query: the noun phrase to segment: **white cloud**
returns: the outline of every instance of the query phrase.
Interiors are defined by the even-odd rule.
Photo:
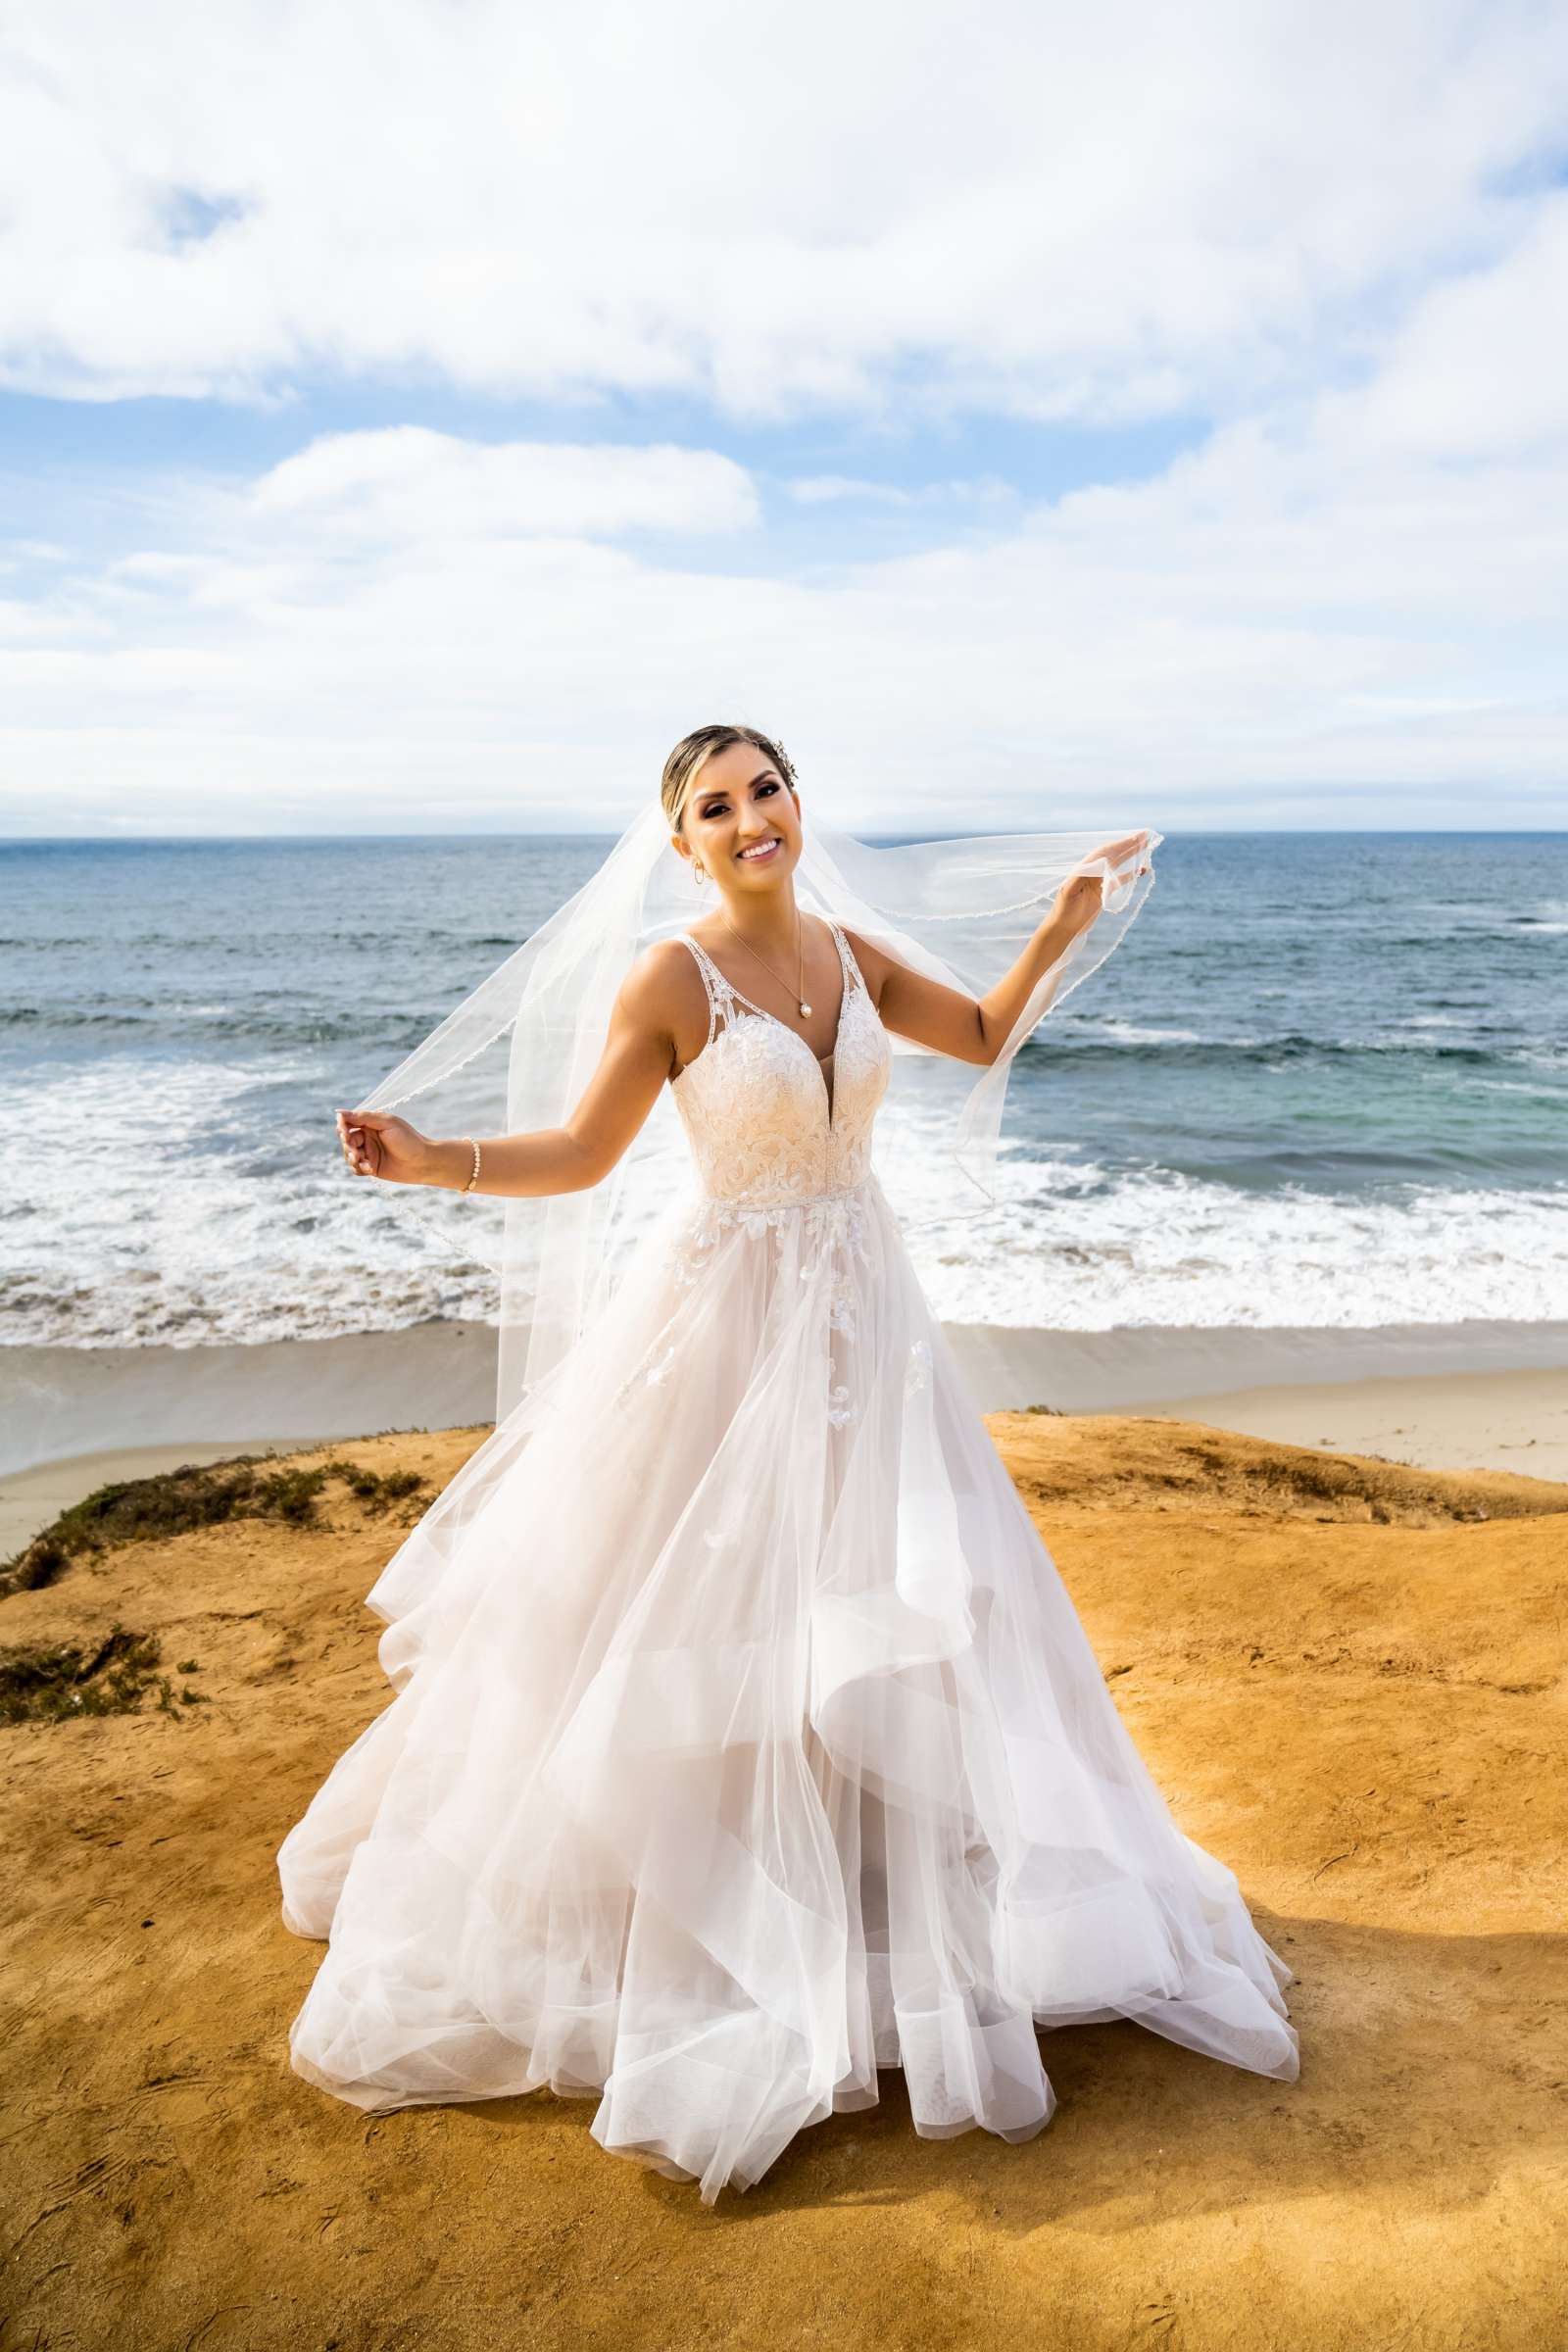
[[[1324,426],[1230,428],[1149,483],[1077,492],[994,534],[795,579],[650,557],[577,536],[485,527],[481,500],[456,529],[429,477],[462,480],[496,453],[373,432],[316,446],[251,489],[169,507],[167,542],[68,577],[33,601],[0,666],[7,712],[8,830],[97,828],[122,801],[146,827],[614,823],[630,813],[676,736],[710,716],[739,713],[777,727],[840,817],[864,824],[1004,823],[1049,810],[1062,821],[1462,821],[1485,785],[1490,812],[1552,822],[1568,771],[1568,695],[1558,650],[1568,595],[1568,479],[1555,463],[1392,461],[1337,399]],[[624,451],[609,447],[600,498],[588,451],[576,452],[580,508],[592,519],[623,480]],[[342,498],[368,497],[376,528],[339,527]]]
[[[1462,458],[1531,453],[1568,440],[1568,189],[1540,198],[1516,243],[1490,267],[1467,270],[1426,290],[1384,352],[1371,397],[1348,404],[1348,420],[1363,444],[1394,451]]]
[[[267,399],[286,418],[293,386],[327,378],[345,416],[368,381],[385,417],[399,386],[582,397],[570,441],[387,426],[320,435],[256,477],[78,478],[79,504],[31,496],[25,533],[0,552],[1,826],[7,830],[614,822],[630,812],[677,734],[714,714],[771,723],[847,822],[1220,821],[1561,821],[1568,767],[1561,613],[1568,609],[1568,196],[1545,168],[1568,100],[1568,18],[1528,1],[1198,1],[1180,13],[1115,0],[1095,12],[1008,0],[961,24],[934,0],[649,9],[403,0],[328,9],[59,0],[12,41],[0,134],[0,383],[98,400],[148,392]],[[1104,426],[1170,414],[1196,444],[1150,480],[1105,482],[1031,507],[1003,465],[1038,418]],[[877,479],[956,411],[1014,420],[928,479]],[[819,412],[773,474],[724,451],[726,426]],[[648,442],[647,416],[705,414],[702,424]]]
[[[760,507],[746,469],[719,454],[668,446],[638,448],[542,443],[478,444],[422,428],[403,427],[324,436],[264,476],[251,495],[258,514],[327,528],[342,538],[399,540],[444,535],[458,538],[561,535],[600,538],[641,532],[730,533],[757,523]]]
[[[798,476],[786,484],[788,495],[799,504],[810,506],[852,502],[906,507],[913,503],[915,493],[898,485],[878,483],[840,475]]]
[[[13,33],[0,120],[0,380],[39,392],[260,394],[320,372],[426,375],[492,392],[694,395],[748,417],[846,408],[889,418],[978,402],[1029,416],[1130,416],[1202,406],[1230,412],[1336,353],[1351,362],[1376,307],[1462,261],[1494,261],[1527,235],[1531,201],[1512,178],[1560,132],[1568,87],[1568,24],[1559,11],[1517,0],[1257,5],[1200,0],[1179,11],[1110,0],[1094,9],[1006,0],[960,24],[943,0],[778,0],[728,12],[693,4],[380,0],[331,9],[183,0],[57,0]]]
[[[984,507],[1017,502],[1017,494],[1007,483],[994,476],[970,480],[942,480],[907,486],[835,474],[791,477],[782,485],[787,495],[800,505],[858,504],[906,510],[935,507]]]

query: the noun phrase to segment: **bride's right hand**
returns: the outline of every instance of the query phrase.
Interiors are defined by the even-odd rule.
[[[396,1114],[339,1109],[336,1115],[338,1132],[346,1162],[356,1174],[368,1174],[392,1183],[416,1184],[428,1181],[432,1159],[430,1140]]]

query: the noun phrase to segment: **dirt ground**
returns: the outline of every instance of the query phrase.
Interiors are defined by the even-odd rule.
[[[320,1955],[280,1925],[273,1853],[333,1759],[388,1697],[363,1597],[403,1532],[484,1433],[378,1437],[291,1457],[422,1477],[413,1496],[332,1476],[288,1518],[244,1517],[76,1554],[49,1584],[0,1599],[5,1655],[75,1642],[86,1658],[117,1624],[160,1643],[163,1663],[136,1711],[0,1729],[7,1783],[3,2352],[74,2347],[434,2352],[480,2347],[659,2348],[1015,2346],[1453,2352],[1568,2344],[1568,1937],[1563,1917],[1568,1826],[1568,1488],[1498,1473],[1445,1475],[1152,1419],[996,1414],[989,1425],[1076,1600],[1121,1712],[1183,1829],[1235,1868],[1260,1930],[1298,1973],[1287,1995],[1302,2043],[1301,2080],[1288,2086],[1215,2064],[1126,2022],[1042,2036],[1059,2112],[1028,2145],[915,2137],[896,2072],[882,2075],[882,2105],[803,2132],[755,2189],[703,2209],[694,2190],[607,2156],[588,2135],[593,2102],[534,2098],[368,2119],[291,2074],[285,2035]]]

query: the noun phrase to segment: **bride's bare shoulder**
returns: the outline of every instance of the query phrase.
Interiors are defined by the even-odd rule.
[[[679,1036],[694,1028],[706,1032],[708,1016],[705,986],[695,958],[677,937],[652,943],[638,955],[626,971],[619,993],[620,1007],[634,1022],[667,1036]]]

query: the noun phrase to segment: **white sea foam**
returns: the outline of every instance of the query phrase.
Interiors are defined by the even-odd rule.
[[[256,1071],[172,1058],[166,1063],[96,1061],[89,1072],[57,1070],[18,1093],[11,1138],[26,1188],[0,1202],[0,1328],[6,1341],[83,1346],[246,1342],[395,1329],[434,1318],[484,1319],[495,1311],[491,1276],[457,1255],[470,1204],[400,1198],[347,1174],[323,1101],[318,1140],[299,1126],[311,1069]],[[877,1155],[932,1303],[945,1320],[1089,1332],[1123,1326],[1362,1328],[1387,1324],[1568,1320],[1568,1184],[1493,1190],[1456,1184],[1405,1185],[1354,1202],[1294,1185],[1251,1192],[1155,1167],[1115,1170],[1069,1156],[1006,1157],[1000,1168],[1001,1208],[978,1220],[940,1214],[947,1164],[944,1132],[926,1111],[900,1104],[885,1113]]]
[[[1121,1045],[1175,1043],[1196,1045],[1233,1043],[1238,1041],[1207,1037],[1192,1029],[1140,1025],[1124,1019],[1110,1018],[1098,1021],[1078,1020],[1072,1032],[1075,1039],[1093,1040],[1100,1038]]]
[[[877,1158],[928,1293],[945,1319],[1095,1334],[1117,1327],[1347,1329],[1568,1322],[1568,1193],[1555,1180],[1568,1052],[1558,981],[1568,915],[1558,850],[1496,838],[1485,851],[1436,838],[1384,861],[1367,845],[1210,844],[1139,931],[1137,957],[1069,999],[1015,1072],[1001,1211],[970,1221],[944,1209],[954,1090],[941,1113],[921,1084],[900,1089],[879,1126]],[[481,970],[593,870],[592,851],[447,844],[433,868],[426,845],[324,846],[311,855],[186,846],[26,859],[26,887],[7,913],[11,1012],[4,1020],[6,1186],[0,1188],[0,1341],[103,1346],[347,1335],[493,1312],[491,1277],[458,1253],[498,1204],[394,1193],[349,1176],[336,1146],[331,1110],[389,1067],[459,989],[459,948]],[[358,942],[340,913],[372,888],[400,940],[397,989],[367,992]],[[1354,904],[1369,856],[1384,893],[1374,943]]]
[[[909,1134],[895,1155],[909,1245],[934,1306],[944,1320],[1080,1331],[1144,1326],[1358,1328],[1406,1323],[1558,1320],[1568,1316],[1568,1183],[1499,1192],[1451,1184],[1408,1184],[1380,1199],[1350,1201],[1298,1185],[1252,1193],[1161,1168],[1116,1173],[1084,1161],[1011,1156],[997,1171],[1003,1207],[981,1219],[924,1223],[921,1195],[941,1170],[930,1141]]]
[[[493,1296],[489,1276],[462,1262],[383,1189],[350,1177],[337,1151],[329,1108],[323,1108],[320,1153],[300,1152],[297,1134],[270,1152],[265,1100],[290,1077],[182,1060],[162,1064],[95,1062],[89,1075],[61,1070],[35,1080],[18,1097],[12,1142],[24,1185],[0,1208],[0,1327],[8,1344],[38,1342],[84,1346],[260,1341],[399,1327],[430,1318],[483,1316]]]
[[[1043,1200],[1027,1185],[1012,1227],[975,1232],[922,1269],[933,1303],[945,1319],[1079,1330],[1134,1325],[1366,1327],[1393,1323],[1559,1319],[1568,1314],[1568,1187],[1499,1195],[1414,1186],[1399,1202],[1345,1204],[1295,1187],[1256,1197],[1163,1173],[1120,1178],[1102,1194]]]

